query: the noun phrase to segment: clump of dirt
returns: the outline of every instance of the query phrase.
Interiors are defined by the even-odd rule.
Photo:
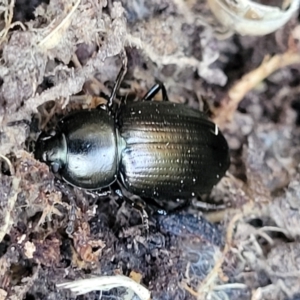
[[[299,15],[275,33],[262,37],[220,36],[220,26],[212,16],[205,1],[101,1],[77,0],[72,2],[64,0],[36,1],[4,0],[0,5],[0,236],[0,299],[125,299],[136,299],[124,287],[92,292],[83,296],[76,296],[68,290],[58,289],[55,284],[89,277],[121,274],[127,276],[139,273],[143,285],[150,290],[152,299],[297,299],[300,266],[298,260],[299,252],[300,147],[299,106],[300,82]],[[125,56],[127,60],[127,73],[116,98],[125,97],[129,100],[141,98],[157,80],[164,83],[171,101],[205,111],[216,121],[226,136],[231,152],[231,166],[229,172],[213,190],[211,194],[195,200],[189,207],[165,216],[157,214],[149,205],[147,230],[144,215],[121,198],[114,188],[93,193],[72,187],[56,178],[46,165],[37,161],[32,154],[40,131],[52,129],[59,119],[71,111],[94,107],[106,102]],[[131,200],[136,201],[136,196],[128,195]]]

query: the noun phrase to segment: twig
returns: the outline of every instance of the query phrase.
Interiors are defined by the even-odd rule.
[[[221,102],[221,106],[213,110],[215,116],[214,120],[217,124],[221,126],[228,121],[230,121],[239,104],[247,93],[254,88],[263,80],[279,69],[287,66],[300,63],[300,53],[299,53],[290,50],[282,54],[278,54],[272,57],[266,57],[260,66],[254,70],[245,75],[229,90],[227,95]]]

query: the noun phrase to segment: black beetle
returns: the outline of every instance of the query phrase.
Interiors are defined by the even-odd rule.
[[[113,101],[125,72],[124,66],[119,74],[107,105],[90,110],[83,110],[67,115],[59,121],[55,134],[50,135],[42,133],[38,139],[36,146],[35,157],[51,166],[53,172],[58,173],[64,180],[72,185],[86,189],[94,190],[107,187],[119,180],[128,191],[141,197],[153,199],[162,207],[166,209],[172,209],[189,199],[199,194],[208,192],[224,175],[230,164],[228,144],[216,125],[203,114],[182,104],[176,104],[169,102],[165,88],[161,83],[154,85],[148,92],[141,101],[126,104],[122,103],[116,111],[112,109]],[[164,102],[150,101],[161,89]]]

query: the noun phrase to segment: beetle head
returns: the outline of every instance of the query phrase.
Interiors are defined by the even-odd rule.
[[[56,173],[65,165],[67,158],[67,149],[66,142],[64,134],[54,132],[46,133],[42,132],[36,143],[35,153],[34,154],[35,158],[51,167],[52,171]]]

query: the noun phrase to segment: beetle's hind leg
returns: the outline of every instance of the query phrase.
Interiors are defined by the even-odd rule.
[[[157,82],[146,94],[142,99],[142,101],[149,101],[153,99],[161,89],[162,92],[163,101],[169,101],[165,86],[164,85],[162,82],[158,81]]]

